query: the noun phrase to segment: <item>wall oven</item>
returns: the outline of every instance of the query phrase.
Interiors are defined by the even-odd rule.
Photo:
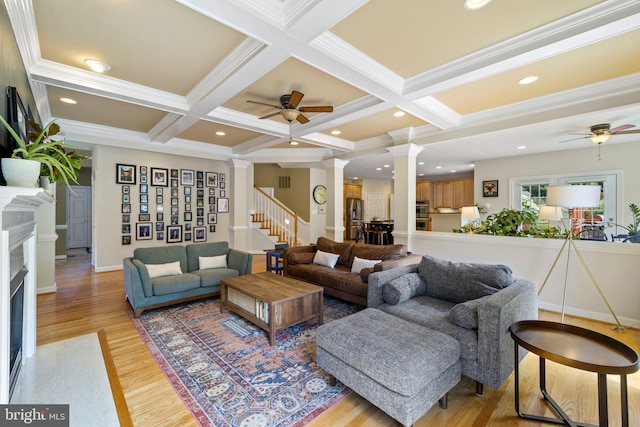
[[[429,201],[416,201],[416,231],[429,231],[430,229],[429,205]]]

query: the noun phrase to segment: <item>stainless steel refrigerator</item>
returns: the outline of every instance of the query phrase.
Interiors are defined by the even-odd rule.
[[[346,213],[346,240],[355,240],[356,238],[358,225],[361,225],[363,220],[363,200],[359,199],[351,198],[347,198],[346,201],[345,211]]]

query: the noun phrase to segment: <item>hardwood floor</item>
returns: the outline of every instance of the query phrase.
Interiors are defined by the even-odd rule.
[[[72,257],[56,262],[57,293],[38,296],[37,332],[39,345],[89,333],[104,330],[134,426],[194,426],[198,425],[171,386],[138,334],[131,320],[131,307],[125,301],[122,271],[95,274],[89,263],[89,254],[77,253]],[[448,410],[442,410],[436,405],[415,423],[415,427],[460,426],[540,426],[549,424],[520,420],[516,415],[513,406],[513,374],[498,391],[485,387],[484,396],[475,396],[474,382],[465,378],[450,392]],[[597,424],[597,387],[595,374],[547,363],[547,386],[551,393],[573,419]],[[336,426],[390,426],[396,424],[392,419],[360,397],[353,393],[308,425],[315,427]],[[530,353],[521,364],[521,395],[522,411],[553,416],[543,401],[538,390],[538,359]],[[629,327],[625,333],[612,331],[609,324],[569,317],[566,322],[598,331],[613,337],[640,351],[640,330]],[[629,377],[630,426],[640,426],[640,371]],[[620,425],[620,402],[619,377],[608,376],[610,425]],[[253,272],[265,271],[264,255],[254,255]],[[559,320],[559,314],[541,311],[540,319]]]

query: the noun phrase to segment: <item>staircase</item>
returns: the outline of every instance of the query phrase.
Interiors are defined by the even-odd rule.
[[[251,221],[267,236],[276,244],[287,243],[291,247],[303,244],[299,234],[299,225],[301,222],[296,212],[293,212],[279,201],[266,193],[258,187],[254,187],[254,213],[251,213]]]

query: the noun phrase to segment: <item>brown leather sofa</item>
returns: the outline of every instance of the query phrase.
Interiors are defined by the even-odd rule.
[[[283,253],[283,270],[285,275],[324,287],[324,293],[347,301],[365,306],[367,305],[368,278],[371,273],[419,263],[421,259],[420,255],[408,253],[405,246],[400,244],[384,246],[350,242],[336,242],[321,236],[315,245],[286,248]],[[334,268],[313,263],[317,250],[340,255]],[[355,257],[366,260],[382,260],[372,267],[362,269],[359,274],[352,273],[352,267]]]

